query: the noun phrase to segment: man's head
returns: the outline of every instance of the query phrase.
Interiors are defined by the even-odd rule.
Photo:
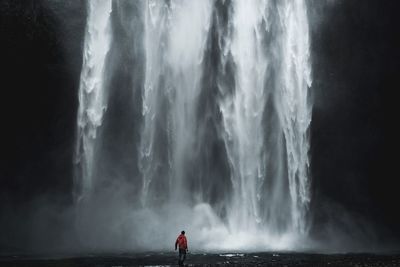
[[[185,231],[181,231],[181,234],[184,235],[185,235]]]

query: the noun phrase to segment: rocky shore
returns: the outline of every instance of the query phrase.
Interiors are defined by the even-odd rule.
[[[316,254],[294,253],[224,253],[218,254],[196,253],[189,253],[184,266],[257,266],[290,267],[294,266],[333,267],[391,267],[400,266],[400,254]],[[63,267],[104,266],[124,267],[133,266],[176,266],[177,257],[175,253],[154,253],[153,252],[132,254],[126,253],[109,255],[105,254],[94,254],[67,256],[63,255],[48,257],[38,255],[34,256],[24,255],[0,256],[0,266],[14,266],[18,267],[23,266],[48,267],[52,266]]]

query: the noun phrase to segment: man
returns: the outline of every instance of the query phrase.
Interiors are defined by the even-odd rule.
[[[181,231],[181,233],[177,238],[176,242],[175,243],[175,249],[176,251],[178,246],[179,248],[179,256],[178,265],[180,266],[184,266],[184,262],[186,257],[186,252],[188,251],[187,240],[185,235],[185,231]]]

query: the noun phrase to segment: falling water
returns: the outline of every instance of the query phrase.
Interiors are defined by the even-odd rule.
[[[291,199],[291,213],[293,225],[296,229],[302,233],[307,232],[306,215],[310,200],[310,193],[309,160],[308,154],[309,148],[309,142],[308,131],[311,121],[311,107],[308,101],[308,89],[311,85],[311,69],[309,59],[309,39],[306,9],[304,1],[288,1],[278,8],[283,28],[281,43],[280,56],[282,62],[282,66],[280,72],[280,86],[277,98],[277,106],[280,107],[279,112],[280,119],[285,138],[288,171],[289,187]]]
[[[311,119],[310,106],[308,102],[308,89],[311,85],[309,57],[309,42],[306,9],[304,1],[282,1],[277,4],[267,1],[234,1],[232,18],[233,30],[224,48],[225,57],[232,56],[235,69],[235,89],[233,95],[222,99],[220,105],[224,120],[225,142],[232,172],[232,182],[234,189],[234,208],[230,218],[231,225],[235,231],[255,229],[277,230],[278,226],[287,224],[286,230],[302,233],[306,231],[306,214],[310,200],[309,191],[308,129]],[[276,218],[279,214],[287,212],[283,209],[288,198],[290,192],[290,211],[281,221]],[[282,179],[288,179],[288,189],[282,183]],[[275,112],[279,118],[276,123],[272,123]],[[274,162],[269,164],[266,158],[273,158]],[[262,196],[265,194],[273,194],[273,198]],[[278,168],[276,172],[271,172],[271,168]],[[286,165],[286,170],[282,170],[282,164]],[[269,103],[267,98],[273,98]],[[266,123],[265,117],[270,117]]]
[[[146,33],[145,37],[146,57],[146,76],[143,97],[143,105],[144,127],[142,136],[140,165],[143,173],[143,193],[142,200],[145,204],[151,182],[155,177],[159,160],[155,160],[157,147],[153,146],[157,143],[155,132],[159,126],[157,122],[161,116],[168,121],[167,137],[170,145],[168,161],[171,165],[170,175],[163,175],[162,179],[169,178],[167,190],[171,190],[171,196],[179,197],[183,189],[185,166],[185,161],[193,149],[195,132],[195,115],[196,99],[200,90],[200,79],[202,75],[202,61],[209,24],[211,3],[207,0],[199,1],[150,1],[145,5],[146,15]],[[167,101],[169,114],[160,114],[160,101]]]
[[[107,104],[107,95],[105,89],[105,75],[104,71],[105,67],[106,56],[109,50],[111,37],[110,26],[111,1],[105,0],[88,1],[88,16],[84,44],[84,52],[79,91],[79,104],[77,124],[77,139],[75,157],[76,170],[74,194],[76,201],[88,194],[92,187],[95,155],[98,127],[102,125],[102,120]]]
[[[125,12],[126,26],[141,20],[142,31],[133,36],[142,40],[143,46],[131,44],[133,63],[143,67],[142,80],[136,78],[134,88],[140,88],[141,99],[132,99],[131,106],[141,106],[140,114],[132,114],[132,118],[139,127],[123,129],[133,136],[139,137],[130,165],[138,166],[138,174],[117,169],[120,188],[128,191],[130,204],[126,207],[127,197],[121,196],[124,201],[114,203],[116,210],[124,210],[112,220],[129,225],[132,240],[150,239],[144,234],[150,230],[156,235],[148,243],[132,241],[132,246],[155,249],[168,247],[168,243],[182,227],[191,232],[191,240],[198,248],[209,249],[247,248],[251,249],[294,248],[307,237],[310,198],[309,151],[308,133],[311,120],[311,104],[309,100],[309,89],[311,85],[310,48],[306,5],[303,0],[285,0],[281,1],[249,0],[215,1],[211,0],[148,0],[137,3]],[[110,47],[111,1],[94,1],[90,3],[80,90],[80,101],[78,121],[77,160],[80,173],[76,182],[79,194],[90,191],[91,184],[103,174],[96,172],[96,137],[109,100],[104,72],[107,54]],[[120,34],[129,31],[133,27],[113,26]],[[114,65],[106,70],[114,73],[122,70]],[[134,68],[124,67],[134,75],[138,75]],[[117,3],[122,10],[127,1]],[[137,188],[132,193],[126,188]],[[134,90],[131,86],[123,90]]]
[[[266,2],[254,1],[234,1],[232,18],[233,32],[227,48],[232,56],[236,68],[235,75],[235,89],[233,95],[223,98],[220,105],[225,133],[225,142],[232,172],[231,177],[234,190],[233,202],[234,210],[230,222],[233,226],[233,230],[237,232],[240,228],[251,229],[261,222],[260,213],[260,186],[265,178],[263,163],[264,140],[262,118],[265,105],[265,96],[264,89],[267,60],[262,42],[263,32],[262,25],[264,13],[266,9]]]

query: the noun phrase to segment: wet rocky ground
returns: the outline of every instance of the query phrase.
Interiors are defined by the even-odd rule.
[[[317,254],[295,253],[226,253],[220,254],[188,253],[185,266],[279,266],[286,267],[297,266],[351,267],[389,267],[400,266],[400,254]],[[177,266],[177,255],[174,253],[150,253],[145,253],[127,254],[129,253],[108,255],[104,254],[94,254],[70,256],[69,257],[61,255],[51,257],[37,256],[0,256],[0,266],[37,266],[46,267],[50,266],[71,267],[81,267],[86,266],[105,267],[112,266],[116,267],[141,266]]]

